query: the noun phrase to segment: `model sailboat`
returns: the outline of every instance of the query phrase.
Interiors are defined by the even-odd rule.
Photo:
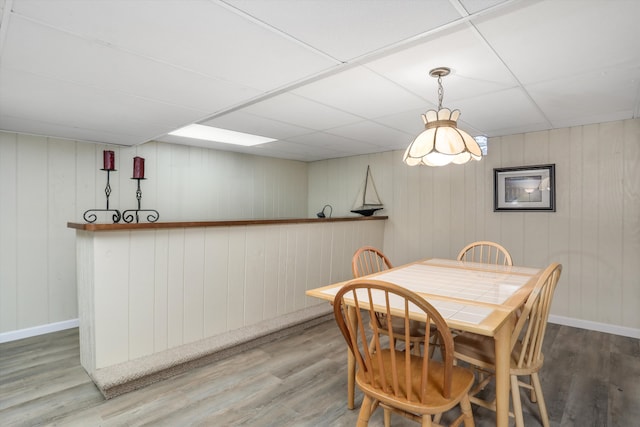
[[[369,166],[368,165],[364,183],[357,197],[353,208],[351,212],[360,214],[364,216],[371,216],[375,211],[383,209],[383,204],[380,200],[379,196],[377,192]]]

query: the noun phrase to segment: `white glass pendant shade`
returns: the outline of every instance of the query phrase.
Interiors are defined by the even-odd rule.
[[[446,107],[438,111],[429,110],[422,116],[425,123],[425,130],[414,139],[405,152],[403,160],[408,165],[444,166],[450,163],[462,164],[472,160],[478,160],[482,159],[482,152],[478,144],[470,135],[456,127],[460,113],[457,109],[452,112]]]

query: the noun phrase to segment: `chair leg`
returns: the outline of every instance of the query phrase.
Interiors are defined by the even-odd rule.
[[[411,346],[411,354],[415,355],[416,356],[422,356],[421,348],[419,343],[412,343]]]
[[[354,357],[350,350],[348,350],[348,363],[347,374],[348,376],[347,381],[348,385],[347,390],[347,405],[348,409],[355,409],[355,366],[356,362]]]
[[[465,395],[460,402],[461,411],[463,415],[464,425],[466,427],[474,427],[475,425],[472,409],[469,397],[468,395]]]
[[[513,410],[515,418],[516,427],[524,427],[524,422],[523,417],[521,400],[520,395],[520,388],[518,382],[518,377],[515,375],[511,375],[511,388],[513,404]]]
[[[464,427],[473,427],[476,425],[473,419],[473,412],[471,408],[471,403],[468,393],[460,401],[460,412],[463,412],[449,425],[452,427],[457,427],[464,422]],[[438,419],[433,422],[440,423],[440,419]]]
[[[544,399],[543,395],[540,381],[539,376],[537,372],[531,374],[531,380],[533,387],[533,389],[536,395],[536,399],[538,404],[542,423],[544,427],[549,427],[549,422],[547,410]]]
[[[370,340],[368,348],[370,353],[373,353],[375,349],[375,340],[372,336],[371,342]]]
[[[435,351],[436,347],[438,347],[441,345],[441,341],[439,338],[439,334],[437,333],[433,333],[429,339],[429,347],[428,356],[429,358],[433,358]],[[456,362],[456,360],[453,361]]]
[[[384,410],[384,426],[386,427],[390,427],[391,425],[391,410],[390,410],[385,407]]]
[[[421,426],[424,427],[432,427],[432,420],[430,415],[426,414],[422,416]]]
[[[364,427],[368,426],[368,424],[371,414],[372,399],[368,396],[365,395],[363,399],[356,426],[359,427]]]

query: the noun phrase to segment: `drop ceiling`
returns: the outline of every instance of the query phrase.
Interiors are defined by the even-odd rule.
[[[453,73],[444,79],[444,106],[462,111],[459,127],[474,135],[496,136],[640,117],[640,1],[634,0],[195,0],[82,0],[0,0],[0,130],[128,146],[133,146],[156,140],[304,161],[309,161],[404,149],[423,127],[420,114],[438,105],[437,81],[427,75],[430,68],[449,66]],[[274,138],[274,142],[252,147],[239,147],[166,135],[192,122]]]

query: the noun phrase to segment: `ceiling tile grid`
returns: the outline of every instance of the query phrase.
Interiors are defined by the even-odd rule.
[[[443,106],[461,111],[458,127],[474,135],[497,136],[636,117],[640,116],[640,25],[640,2],[636,0],[305,0],[137,0],[84,1],[66,0],[7,0],[1,3],[0,42],[0,129],[122,145],[135,145],[154,140],[306,161],[404,149],[423,128],[421,114],[438,106],[437,81],[427,74],[433,67],[448,66],[453,72],[443,79]],[[238,147],[171,136],[167,133],[192,122],[275,138],[275,142],[252,147]]]

